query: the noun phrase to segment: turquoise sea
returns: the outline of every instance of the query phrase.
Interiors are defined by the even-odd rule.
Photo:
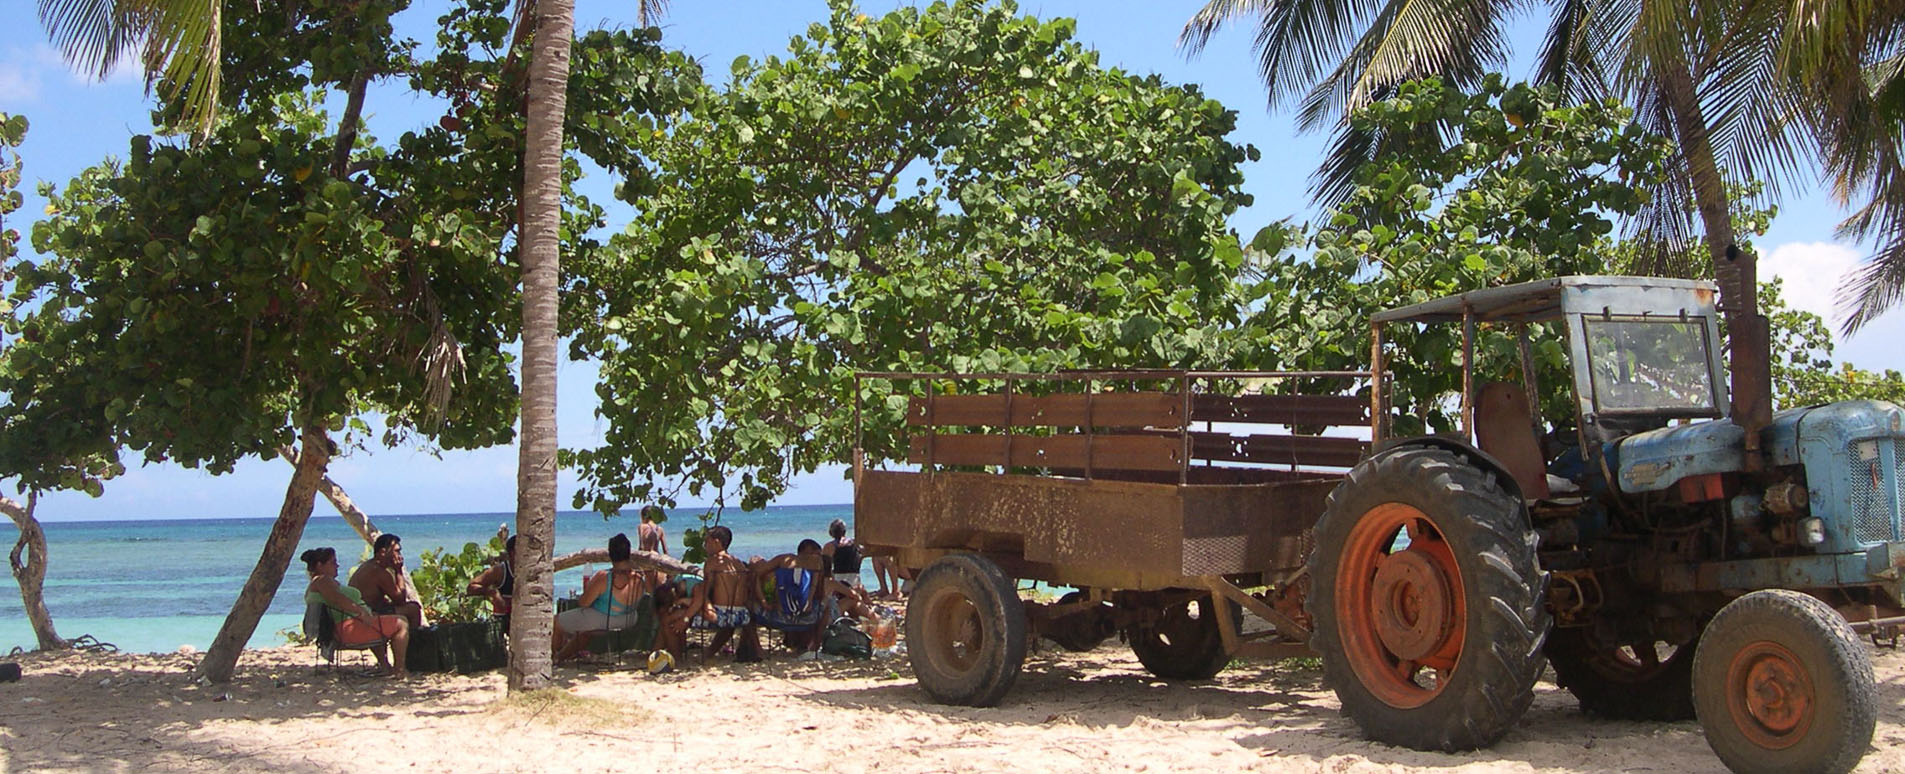
[[[273,518],[63,522],[45,523],[50,563],[44,595],[59,634],[69,639],[88,634],[130,652],[169,652],[187,644],[202,650],[209,645],[258,558]],[[735,531],[734,552],[742,557],[790,552],[803,537],[826,542],[826,527],[834,517],[853,522],[851,505],[770,507],[758,512],[725,511],[719,521]],[[514,513],[370,516],[379,529],[401,536],[409,564],[414,567],[424,549],[459,549],[466,543],[487,541],[502,523],[514,524]],[[634,536],[637,520],[632,515],[606,520],[593,512],[560,512],[557,519],[557,555],[603,545],[618,531]],[[297,626],[303,612],[302,593],[308,579],[295,558],[268,612],[249,643],[255,648],[284,644],[279,631]],[[338,549],[347,574],[354,558],[368,555],[363,542],[340,517],[315,515],[307,525],[298,550],[330,545]],[[16,585],[9,574],[0,573],[0,653],[36,645]],[[680,556],[679,534],[683,528],[699,526],[698,509],[680,509],[665,524],[671,553]],[[585,567],[557,573],[557,595],[565,595],[579,587]],[[4,528],[0,549],[10,549],[18,533]]]

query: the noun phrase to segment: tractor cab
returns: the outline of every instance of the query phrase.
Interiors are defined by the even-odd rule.
[[[1718,419],[1728,416],[1728,393],[1720,358],[1717,286],[1710,282],[1652,277],[1570,276],[1473,291],[1382,312],[1373,316],[1375,385],[1384,385],[1383,326],[1398,323],[1460,323],[1463,329],[1460,436],[1500,464],[1531,500],[1549,495],[1548,466],[1557,453],[1542,438],[1549,433],[1537,411],[1542,391],[1556,388],[1538,383],[1528,330],[1530,324],[1559,324],[1565,332],[1577,416],[1549,419],[1556,430],[1571,423],[1579,435],[1568,444],[1588,453],[1582,464],[1594,463],[1601,445],[1681,419]],[[1512,325],[1520,356],[1519,380],[1483,382],[1477,379],[1476,348],[1478,325]],[[1374,408],[1378,443],[1392,435],[1386,424],[1388,396],[1379,389]]]

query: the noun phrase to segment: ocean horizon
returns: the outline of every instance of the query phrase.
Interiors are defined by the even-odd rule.
[[[259,556],[275,517],[234,516],[137,520],[79,518],[40,522],[47,536],[49,566],[43,595],[59,636],[71,640],[87,634],[127,652],[171,652],[187,645],[204,651],[218,631]],[[754,513],[728,509],[718,520],[735,531],[734,553],[744,556],[789,552],[803,537],[825,541],[827,524],[836,517],[853,524],[851,504],[770,506]],[[460,551],[465,543],[485,543],[502,523],[514,524],[514,512],[370,515],[378,529],[401,536],[408,564],[414,569],[426,549]],[[593,511],[560,511],[557,515],[555,552],[559,555],[605,544],[617,532],[633,535],[639,520],[631,513],[608,520]],[[282,631],[299,626],[304,607],[302,597],[308,577],[295,559],[247,647],[270,647],[286,643]],[[296,552],[325,545],[338,549],[344,575],[368,554],[368,547],[341,516],[316,514],[308,521]],[[14,580],[10,574],[0,581],[0,652],[37,647]],[[672,509],[665,524],[670,553],[679,557],[681,530],[700,526],[702,507]],[[588,566],[556,573],[555,585],[559,597],[577,589]]]

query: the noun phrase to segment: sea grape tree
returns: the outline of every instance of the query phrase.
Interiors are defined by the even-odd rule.
[[[32,232],[38,257],[10,265],[8,359],[0,375],[0,469],[58,476],[65,461],[132,450],[143,460],[227,472],[237,460],[296,447],[296,468],[264,551],[199,671],[210,679],[228,679],[241,649],[283,578],[329,459],[341,444],[421,442],[456,449],[507,442],[512,434],[517,394],[505,345],[516,336],[517,279],[511,251],[521,173],[521,78],[510,52],[504,3],[474,0],[443,15],[436,56],[419,60],[417,42],[396,36],[389,21],[406,3],[362,4],[319,0],[294,6],[232,5],[225,14],[224,118],[200,143],[139,135],[125,157],[87,170],[60,190],[46,189],[50,213]],[[660,51],[649,32],[594,34],[579,45],[588,79],[646,80],[616,94],[617,115],[634,116],[673,99],[669,71],[698,84],[693,65]],[[374,82],[400,98],[429,97],[446,107],[443,119],[384,143],[364,133],[359,119]],[[600,210],[579,197],[566,208],[568,249],[582,251]],[[327,93],[343,95],[344,111],[334,119],[322,106]],[[155,123],[170,128],[177,116],[159,113]]]
[[[731,85],[642,149],[654,160],[653,176],[628,178],[622,193],[642,210],[605,249],[578,262],[565,312],[577,354],[601,359],[600,414],[609,424],[603,445],[566,454],[585,482],[575,504],[611,513],[633,500],[673,501],[680,491],[754,509],[785,488],[790,475],[849,458],[855,370],[1048,370],[1066,368],[1222,364],[1241,307],[1242,254],[1224,219],[1247,201],[1238,166],[1256,151],[1229,141],[1235,114],[1196,89],[1100,66],[1095,54],[1072,41],[1073,22],[1019,17],[1014,6],[959,0],[869,18],[842,1],[779,56],[734,61]],[[901,387],[876,383],[866,402],[875,424],[897,416]],[[876,448],[893,441],[877,432],[866,439]]]

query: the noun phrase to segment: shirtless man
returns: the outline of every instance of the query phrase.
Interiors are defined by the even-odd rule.
[[[649,551],[668,555],[665,532],[659,521],[665,520],[665,514],[660,507],[651,504],[643,507],[640,512],[640,523],[638,527],[638,548],[643,551]]]
[[[350,576],[349,585],[360,591],[365,605],[377,614],[392,614],[404,616],[412,629],[423,626],[422,608],[417,595],[404,572],[400,537],[391,533],[383,533],[373,542],[373,557],[358,566]]]
[[[728,553],[733,533],[728,527],[716,525],[704,531],[703,546],[708,556],[703,568],[704,581],[696,585],[687,605],[664,620],[664,630],[670,632],[669,642],[679,648],[680,636],[689,628],[715,630],[707,653],[718,653],[739,629],[741,636],[734,659],[738,663],[760,661],[761,653],[758,629],[754,621],[754,601],[759,595],[758,587],[750,582],[752,577],[747,564]]]

